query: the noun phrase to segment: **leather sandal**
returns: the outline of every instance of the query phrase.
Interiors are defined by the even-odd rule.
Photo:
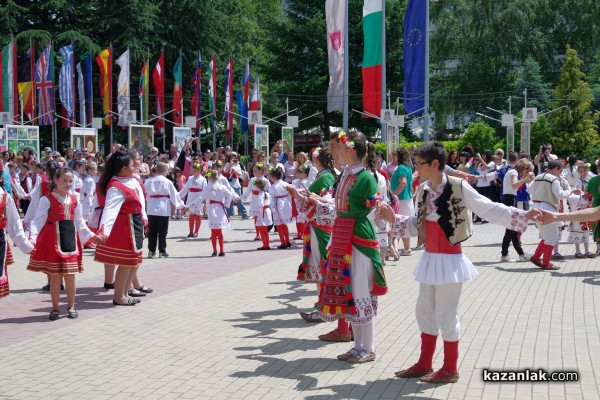
[[[57,310],[52,310],[49,315],[49,320],[54,321],[59,319],[59,311]]]
[[[318,313],[316,311],[310,312],[312,313],[301,312],[300,315],[304,320],[310,323],[320,323],[325,322],[325,321],[318,317]]]
[[[68,310],[68,318],[73,319],[79,318],[78,317],[78,312],[74,307],[69,309]]]
[[[426,375],[420,378],[420,382],[431,383],[454,383],[458,381],[459,377],[459,373],[452,374],[447,371],[441,369],[436,372]]]
[[[123,304],[117,302],[113,300],[113,305],[120,306],[133,306],[139,303],[140,302],[135,300],[138,300],[133,298],[129,297],[127,303]]]
[[[409,378],[422,377],[433,373],[433,369],[427,369],[423,367],[418,364],[415,364],[407,369],[401,370],[395,373],[395,376],[401,378]]]
[[[363,363],[374,361],[376,358],[376,353],[374,352],[369,352],[365,350],[359,350],[361,351],[357,354],[347,359],[347,362],[354,364],[358,364]]]
[[[326,334],[322,335],[321,334],[318,338],[323,341],[330,342],[350,342],[352,339],[352,333],[346,333],[348,334],[339,333],[336,329]]]

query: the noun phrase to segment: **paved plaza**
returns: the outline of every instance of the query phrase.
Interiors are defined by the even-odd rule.
[[[316,299],[315,284],[303,285],[294,280],[302,252],[299,242],[290,250],[255,251],[252,221],[233,217],[231,229],[224,230],[226,257],[212,257],[206,220],[197,239],[186,239],[188,221],[171,221],[168,242],[169,259],[144,260],[140,273],[144,284],[156,290],[135,307],[113,307],[112,292],[103,289],[103,267],[93,261],[93,252],[86,249],[84,258],[85,272],[77,276],[79,320],[66,318],[66,303],[61,303],[61,319],[49,322],[50,296],[38,290],[45,284],[45,275],[26,271],[28,257],[14,249],[16,262],[10,269],[12,295],[0,301],[0,399],[323,399],[392,399],[396,398],[477,399],[600,399],[600,259],[574,259],[574,246],[562,242],[560,252],[568,257],[559,263],[561,271],[545,272],[530,263],[499,263],[503,227],[490,224],[475,226],[475,234],[462,248],[478,268],[480,276],[464,286],[460,309],[462,332],[459,363],[460,380],[457,384],[433,385],[395,378],[393,373],[416,362],[421,346],[414,311],[418,287],[411,274],[420,251],[385,266],[390,292],[381,298],[376,327],[376,362],[358,365],[337,361],[335,356],[348,350],[352,344],[319,342],[317,336],[334,328],[333,323],[307,324],[297,313],[310,310]],[[578,382],[497,383],[483,382],[483,370],[525,370],[578,371]],[[537,244],[537,230],[532,224],[523,236],[524,250],[530,254]],[[433,369],[443,365],[443,349],[439,339]],[[276,233],[271,233],[272,244],[278,242]]]

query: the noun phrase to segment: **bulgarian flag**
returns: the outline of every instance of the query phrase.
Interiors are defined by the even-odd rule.
[[[213,55],[209,64],[209,68],[208,72],[209,76],[209,92],[208,90],[209,98],[209,108],[212,115],[213,129],[216,129],[215,125],[216,123],[216,55]]]
[[[164,51],[161,50],[161,54],[157,62],[154,70],[152,74],[153,80],[153,85],[155,97],[155,106],[156,114],[160,117],[155,119],[154,125],[155,129],[155,134],[160,135],[164,134],[165,122],[164,124],[163,114],[165,113],[164,106]]]
[[[382,46],[383,40],[383,15],[382,0],[365,0],[363,7],[363,19],[364,47],[362,73],[363,81],[363,110],[368,113],[378,116],[381,111],[382,87],[382,66],[383,50]]]
[[[181,52],[175,64],[173,72],[174,81],[173,100],[173,104],[172,109],[176,110],[175,111],[174,116],[174,124],[178,126],[182,126],[182,87],[182,59]]]
[[[8,112],[12,120],[17,115],[18,109],[17,70],[17,55],[16,42],[12,41],[4,48],[0,54],[0,73],[1,77],[0,82],[0,111]]]

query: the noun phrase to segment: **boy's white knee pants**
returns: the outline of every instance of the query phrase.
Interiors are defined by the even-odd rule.
[[[432,285],[420,283],[419,295],[416,306],[416,318],[421,331],[428,334],[437,336],[441,332],[443,340],[448,341],[458,341],[460,338],[460,324],[457,313],[462,287],[462,283],[452,283],[441,285]]]

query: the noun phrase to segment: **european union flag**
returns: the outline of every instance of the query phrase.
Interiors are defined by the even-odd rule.
[[[411,113],[421,110],[418,114],[422,114],[424,106],[425,78],[425,56],[426,44],[425,40],[426,30],[426,12],[427,2],[423,0],[409,0],[404,22],[404,108],[407,113]]]

